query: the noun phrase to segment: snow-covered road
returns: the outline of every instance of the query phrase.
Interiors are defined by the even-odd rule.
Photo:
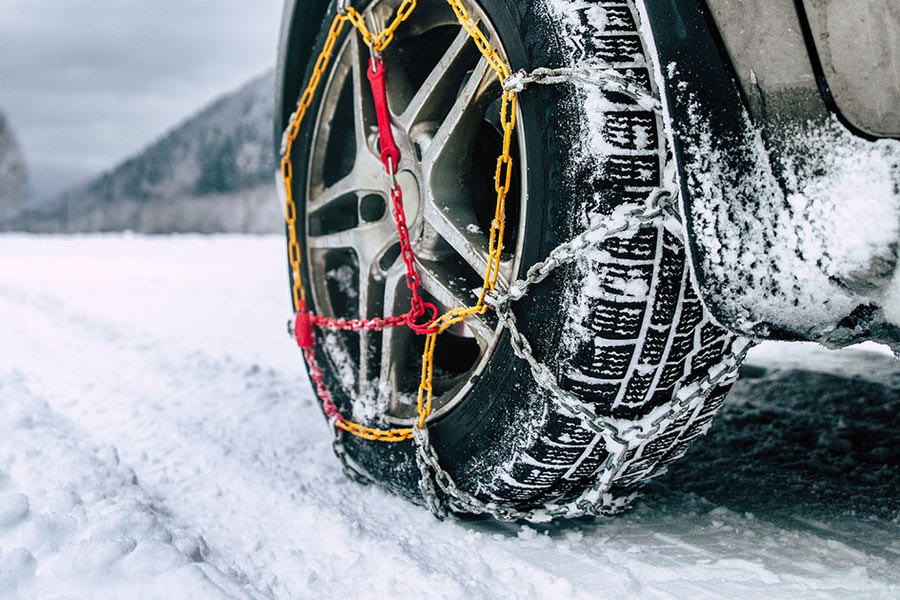
[[[900,598],[900,362],[882,354],[853,350],[835,354],[808,347],[762,346],[711,432],[624,517],[557,524],[544,530],[485,522],[435,521],[428,512],[377,489],[345,481],[331,453],[328,432],[305,379],[298,353],[283,329],[289,311],[282,240],[276,237],[1,237],[0,245],[0,598],[375,598],[387,596],[445,598]]]

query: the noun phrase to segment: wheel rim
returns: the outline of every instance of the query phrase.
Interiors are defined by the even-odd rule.
[[[441,312],[475,303],[488,261],[489,234],[496,200],[492,177],[502,138],[499,126],[500,84],[445,0],[422,0],[383,56],[394,135],[402,154],[397,175],[425,299],[436,304]],[[342,43],[326,82],[314,125],[307,177],[305,232],[307,264],[313,301],[319,313],[330,317],[365,318],[406,313],[410,301],[397,233],[387,197],[388,180],[378,154],[374,106],[366,75],[368,50],[354,32]],[[354,418],[369,420],[381,416],[398,425],[414,420],[424,338],[403,327],[376,332],[325,332],[325,352],[345,393],[353,398]],[[470,318],[440,336],[435,353],[434,416],[450,410],[463,397],[487,363],[498,341],[500,329],[492,314]],[[518,126],[514,142],[516,180],[507,198],[507,229],[500,272],[500,282],[507,282],[519,269],[525,216],[523,127]],[[380,30],[392,16],[401,0],[375,0],[362,12],[369,24]],[[504,58],[504,46],[482,9],[473,4],[469,13]]]

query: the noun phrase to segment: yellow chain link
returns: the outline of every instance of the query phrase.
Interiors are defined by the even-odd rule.
[[[482,289],[474,306],[453,308],[432,323],[433,332],[426,335],[417,403],[418,427],[424,426],[433,409],[433,380],[434,352],[438,336],[452,326],[472,316],[485,313],[488,307],[484,302],[487,294],[494,290],[499,277],[505,228],[505,201],[511,186],[513,167],[511,153],[512,135],[516,125],[517,97],[514,91],[504,91],[501,105],[501,124],[503,131],[502,152],[496,163],[495,176],[496,205],[491,227],[488,258]],[[410,17],[417,5],[417,0],[404,0],[388,27],[376,35],[369,30],[362,15],[352,7],[335,16],[323,48],[316,61],[311,78],[300,100],[285,134],[285,149],[280,166],[286,194],[286,219],[289,242],[289,257],[293,278],[293,296],[295,308],[305,307],[305,293],[300,274],[302,257],[297,236],[297,212],[292,190],[291,152],[303,119],[311,104],[345,24],[349,22],[359,33],[366,45],[378,52],[385,50],[393,40],[396,29]],[[468,33],[502,84],[511,74],[510,67],[471,18],[461,0],[447,0],[464,30]],[[353,435],[370,441],[399,442],[411,439],[414,435],[411,427],[386,430],[373,428],[344,420],[338,420],[335,426]]]
[[[433,325],[436,331],[427,335],[423,357],[423,363],[417,403],[419,417],[418,426],[422,428],[431,412],[433,401],[433,366],[436,337],[450,327],[472,316],[485,313],[487,309],[484,301],[488,293],[495,289],[499,275],[505,228],[505,200],[511,185],[513,170],[513,161],[511,155],[512,134],[516,124],[517,98],[515,92],[507,91],[503,94],[501,108],[501,124],[504,134],[501,154],[497,161],[495,172],[495,190],[497,194],[494,218],[491,225],[488,260],[482,288],[475,306],[452,309],[437,319]],[[476,46],[495,72],[502,85],[511,73],[510,68],[470,16],[461,0],[448,0],[459,22],[473,40]]]
[[[393,40],[394,34],[401,24],[409,18],[417,6],[417,0],[405,0],[397,9],[394,18],[388,26],[376,36],[368,28],[363,17],[356,9],[351,6],[346,8],[346,16],[351,23],[359,32],[362,37],[365,44],[376,51],[380,52],[386,49]]]
[[[322,77],[331,59],[335,45],[348,19],[343,15],[337,15],[331,25],[323,49],[317,59],[310,80],[299,101],[286,132],[284,153],[281,162],[281,172],[285,190],[285,210],[288,233],[288,250],[293,280],[292,294],[295,309],[299,310],[306,305],[305,291],[302,284],[301,267],[302,256],[297,235],[297,227],[296,223],[297,213],[292,188],[292,164],[291,160],[293,145],[299,133],[301,124],[312,102]]]

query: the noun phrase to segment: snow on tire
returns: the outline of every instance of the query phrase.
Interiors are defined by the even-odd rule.
[[[638,487],[684,453],[690,442],[705,431],[731,385],[735,369],[706,388],[698,387],[732,351],[737,339],[713,323],[697,296],[685,256],[683,229],[671,215],[603,240],[532,288],[513,308],[521,331],[562,389],[602,418],[625,429],[675,403],[680,391],[702,388],[700,400],[671,413],[614,463],[603,436],[561,407],[513,351],[509,333],[489,318],[444,345],[445,380],[428,432],[441,465],[459,489],[492,506],[521,511],[572,504],[571,515],[609,513],[628,505]],[[512,192],[514,239],[509,240],[507,285],[566,240],[571,240],[626,205],[641,204],[661,190],[677,188],[662,115],[628,95],[565,82],[551,86],[533,86],[521,92],[516,159],[520,160],[520,188]],[[639,6],[630,0],[466,1],[514,69],[573,67],[614,69],[652,95],[660,92],[647,34],[641,34]],[[300,211],[307,224],[303,242],[314,257],[302,275],[313,291],[312,306],[335,316],[358,317],[366,311],[356,300],[370,282],[359,249],[327,248],[324,254],[316,239],[331,235],[326,227],[356,227],[380,207],[364,189],[357,193],[360,217],[355,225],[321,219],[315,194],[327,194],[327,165],[344,162],[346,172],[357,173],[360,159],[340,159],[341,143],[330,141],[340,128],[341,77],[352,72],[338,60],[329,79],[336,91],[312,104],[322,128],[312,119],[300,132],[303,159],[293,161],[295,196],[312,198]],[[407,379],[417,383],[416,339],[330,333],[318,336],[316,354],[338,408],[381,428],[409,422]],[[466,42],[446,21],[446,0],[423,0],[397,34],[397,46],[384,52],[390,82],[392,61],[413,86],[441,79],[426,74],[464,60]],[[376,482],[417,502],[422,498],[414,444],[370,441],[343,434],[339,448],[349,470],[361,479]],[[435,202],[444,188],[432,190],[427,175],[440,170],[400,165],[412,174],[405,185],[416,183],[424,209],[415,211],[411,228],[426,291],[440,304],[453,285],[439,285],[443,271],[429,263],[429,256],[454,244],[439,223],[429,230],[427,202]],[[428,116],[486,111],[500,94],[498,84],[471,92],[471,105],[434,104]],[[448,153],[462,160],[495,161],[488,136],[472,135]],[[409,136],[423,165],[430,154],[443,155],[441,125],[421,142],[422,123],[409,128]],[[410,58],[428,54],[415,43],[415,32],[428,31],[429,47],[447,40],[447,51],[425,68]],[[460,189],[475,197],[494,171],[462,163],[454,171],[476,182]],[[479,206],[463,209],[452,203],[444,212],[465,214],[470,245],[477,244]],[[464,97],[479,72],[477,57],[455,89]],[[473,510],[437,487],[441,500],[457,513]],[[303,28],[294,27],[286,47],[304,48]],[[314,54],[303,56],[308,74],[325,38],[319,33]],[[322,2],[321,20],[326,28],[333,14],[333,2]],[[378,0],[362,8],[376,14],[392,4]],[[477,355],[462,369],[458,358],[477,346]],[[439,257],[443,267],[466,253],[460,250]],[[599,482],[603,497],[585,501],[585,494]],[[405,121],[403,108],[392,105],[398,123]],[[453,176],[442,176],[442,186],[455,185]],[[443,246],[432,241],[442,235],[449,240]],[[288,55],[282,62],[302,60]]]

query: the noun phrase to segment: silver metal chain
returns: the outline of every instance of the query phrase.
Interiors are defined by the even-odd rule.
[[[426,505],[440,519],[446,514],[447,504],[454,511],[477,514],[488,514],[501,521],[519,521],[544,522],[560,517],[571,518],[588,515],[598,516],[618,513],[629,505],[636,495],[617,498],[611,492],[612,486],[629,464],[629,454],[685,416],[701,408],[709,394],[714,388],[737,377],[739,368],[752,344],[742,338],[733,337],[730,352],[701,379],[680,390],[673,399],[637,421],[619,420],[598,415],[593,408],[562,388],[548,367],[535,358],[531,345],[519,329],[511,305],[525,295],[532,286],[542,281],[555,270],[573,261],[587,248],[617,235],[656,221],[671,209],[672,194],[660,189],[643,205],[623,207],[551,252],[547,259],[532,266],[524,278],[512,284],[505,294],[492,297],[491,303],[510,335],[511,346],[515,354],[527,363],[535,382],[550,395],[559,410],[576,418],[602,439],[607,457],[598,469],[596,480],[575,499],[561,503],[549,503],[537,509],[521,510],[481,500],[458,487],[449,473],[441,467],[438,456],[430,442],[427,426],[413,429],[417,460],[420,472],[420,490]],[[447,496],[446,504],[437,494],[436,487]]]
[[[571,82],[597,86],[606,92],[623,94],[631,99],[647,110],[654,111],[662,111],[662,106],[660,98],[653,94],[631,78],[617,70],[602,64],[590,63],[585,63],[579,66],[555,68],[538,68],[528,72],[522,70],[513,74],[504,81],[503,86],[506,91],[521,92],[532,84],[548,85]]]
[[[627,231],[634,227],[634,221],[643,222],[650,222],[667,213],[676,218],[680,218],[674,207],[674,195],[670,190],[658,189],[651,194],[645,204],[625,206],[614,212],[606,218],[594,224],[568,242],[564,242],[552,250],[544,261],[536,263],[528,269],[524,278],[511,284],[504,295],[492,294],[487,297],[487,302],[496,308],[520,299],[525,296],[530,287],[542,281],[557,268],[574,260],[586,249],[602,240]]]

